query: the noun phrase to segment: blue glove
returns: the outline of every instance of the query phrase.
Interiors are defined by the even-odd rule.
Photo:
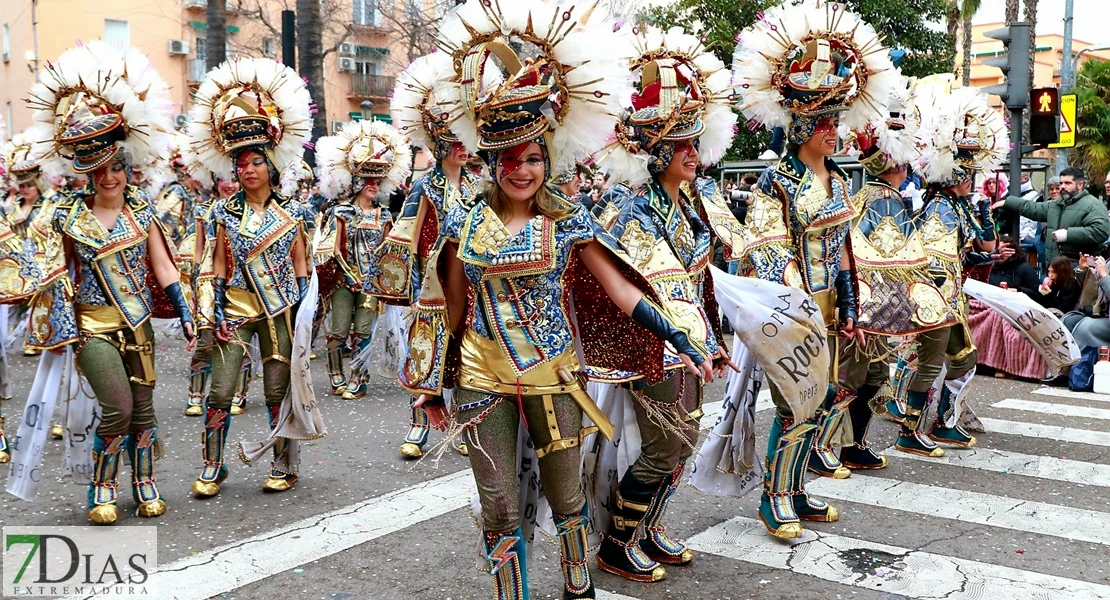
[[[214,286],[214,317],[216,324],[218,329],[222,323],[226,322],[225,310],[227,282],[225,278],[216,278]]]
[[[189,308],[185,299],[179,282],[175,282],[164,288],[167,297],[173,306],[183,326],[187,323],[193,324],[194,322]],[[195,336],[195,323],[192,335],[189,330],[183,327],[187,339],[191,341]]]
[[[641,298],[631,316],[634,321],[647,329],[660,339],[670,342],[676,351],[687,356],[699,365],[706,360],[698,351],[694,349],[688,338],[687,334],[675,328],[662,314],[649,304],[645,298]]]
[[[996,229],[990,201],[979,203],[978,208],[980,222],[983,229],[983,242],[991,242],[996,240]]]
[[[854,322],[858,321],[858,312],[855,289],[852,283],[851,270],[842,270],[838,272],[835,281],[835,289],[837,296],[836,303],[839,313],[839,319],[842,324],[846,323],[849,318]]]
[[[308,278],[304,276],[299,276],[301,277],[296,277],[300,299],[303,299],[307,292],[308,284]]]

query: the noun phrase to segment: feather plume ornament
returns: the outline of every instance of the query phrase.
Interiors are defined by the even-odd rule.
[[[454,136],[449,132],[451,123],[460,116],[461,106],[437,97],[437,91],[449,82],[454,73],[451,56],[443,52],[435,52],[417,58],[398,76],[391,100],[390,108],[393,125],[415,145],[435,149],[437,138]]]
[[[0,181],[7,181],[11,168],[20,163],[43,155],[50,147],[46,144],[35,144],[29,134],[30,130],[19,133],[13,134],[12,138],[0,144],[0,162],[3,166],[3,177]],[[9,186],[5,185],[2,189],[6,190]]]
[[[914,112],[919,125],[916,135],[916,145],[919,151],[917,156],[911,163],[912,167],[929,182],[943,181],[949,178],[959,166],[956,162],[955,115],[948,111],[951,107],[950,98],[953,77],[949,74],[936,74],[918,80],[913,84]]]
[[[316,144],[317,177],[321,194],[330,199],[342,198],[352,194],[355,177],[381,177],[379,195],[387,196],[397,188],[403,186],[411,171],[412,153],[409,140],[390,124],[380,121],[360,121],[347,123],[337,134],[321,138]]]
[[[620,100],[630,94],[631,84],[627,62],[631,55],[622,51],[621,39],[603,13],[594,9],[597,3],[572,0],[556,3],[552,1],[510,2],[502,0],[468,0],[444,18],[435,43],[441,50],[452,58],[455,72],[444,88],[444,100],[461,104],[463,111],[452,123],[452,130],[473,153],[478,150],[478,127],[487,107],[507,97],[538,75],[543,82],[553,81],[552,92],[540,109],[550,126],[546,134],[551,171],[555,173],[574,167],[577,161],[585,161],[605,144],[623,110]],[[490,76],[495,73],[503,76],[503,82],[490,86]],[[509,46],[516,43],[521,54],[530,57],[523,61]]]
[[[126,50],[98,40],[80,44],[63,52],[55,62],[47,64],[43,80],[32,87],[26,102],[33,112],[33,124],[27,135],[41,152],[37,157],[45,173],[52,176],[73,174],[70,152],[59,141],[69,127],[81,120],[100,115],[116,114],[121,117],[126,138],[118,146],[134,165],[151,164],[153,156],[168,154],[173,129],[171,120],[173,107],[168,85],[144,54],[134,48]]]
[[[210,170],[200,162],[193,146],[192,139],[187,129],[178,132],[177,137],[178,159],[188,176],[200,183],[204,188],[209,189],[214,185],[214,179]]]
[[[813,114],[822,110],[832,112],[844,110],[841,120],[849,129],[861,129],[878,116],[882,118],[891,91],[900,83],[900,76],[891,61],[881,35],[870,25],[848,10],[844,4],[828,0],[806,0],[800,4],[785,3],[765,11],[755,24],[740,33],[733,57],[733,82],[740,100],[740,109],[746,118],[767,128],[789,125],[793,114]]]
[[[305,144],[311,137],[313,104],[305,82],[290,68],[268,58],[238,58],[226,62],[210,71],[196,93],[189,130],[193,148],[199,160],[214,176],[229,179],[233,178],[233,166],[230,154],[233,149],[223,132],[223,125],[233,119],[247,115],[265,118],[268,122],[266,136],[272,145],[271,156],[275,167],[280,171],[302,158]]]
[[[286,167],[280,174],[280,188],[283,195],[289,197],[294,197],[299,192],[301,181],[313,181],[314,177],[311,167],[303,160],[293,163]]]
[[[917,136],[918,146],[926,149],[918,158],[915,166],[930,183],[949,180],[959,167],[973,171],[994,172],[1007,159],[1010,148],[1008,129],[1002,116],[990,106],[987,95],[975,86],[952,89],[952,75],[929,76],[918,81],[913,89],[915,111],[920,114],[920,126]]]
[[[918,131],[920,127],[920,114],[915,107],[915,99],[911,92],[912,80],[903,77],[900,85],[896,86],[891,90],[885,116],[875,116],[862,129],[850,130],[845,124],[840,125],[840,137],[846,140],[846,146],[849,155],[857,158],[861,156],[872,156],[876,151],[882,154],[876,160],[886,166],[901,165],[910,165],[924,149],[924,145],[919,146]]]
[[[660,105],[660,111],[673,112],[673,104],[691,100],[703,103],[697,113],[704,124],[699,153],[702,164],[709,166],[721,159],[735,136],[738,117],[732,107],[734,96],[730,72],[724,63],[706,48],[702,40],[677,27],[665,30],[647,25],[621,28],[621,54],[630,56],[627,64],[631,75],[640,75],[649,67],[657,72],[660,65],[675,72],[680,89]],[[615,128],[608,144],[594,155],[594,162],[615,181],[625,181],[635,186],[644,183],[651,178],[647,167],[649,156],[634,139],[625,118]],[[624,118],[634,111],[632,95],[623,99]]]

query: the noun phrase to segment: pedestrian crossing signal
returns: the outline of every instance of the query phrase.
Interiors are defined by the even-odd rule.
[[[1059,123],[1060,110],[1059,99],[1059,92],[1057,88],[1037,88],[1030,91],[1030,96],[1032,112],[1030,118],[1030,127],[1029,138],[1031,143],[1042,148],[1058,142],[1060,130]]]

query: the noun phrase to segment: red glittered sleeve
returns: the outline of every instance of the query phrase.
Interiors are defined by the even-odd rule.
[[[598,280],[578,257],[579,246],[573,256],[569,269],[574,297],[578,327],[586,362],[593,367],[631,372],[641,375],[650,382],[660,381],[663,377],[663,343],[646,329],[636,323],[611,300]],[[647,295],[654,295],[648,282],[632,268],[620,260],[615,260],[623,274]]]

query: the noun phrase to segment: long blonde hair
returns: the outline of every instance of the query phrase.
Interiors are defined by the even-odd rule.
[[[565,198],[561,191],[555,189],[545,181],[533,196],[531,200],[539,213],[554,220],[559,220],[569,215],[573,208],[571,202]],[[504,219],[510,215],[509,200],[504,194],[496,181],[488,180],[482,193],[488,205],[492,208],[499,218]]]

